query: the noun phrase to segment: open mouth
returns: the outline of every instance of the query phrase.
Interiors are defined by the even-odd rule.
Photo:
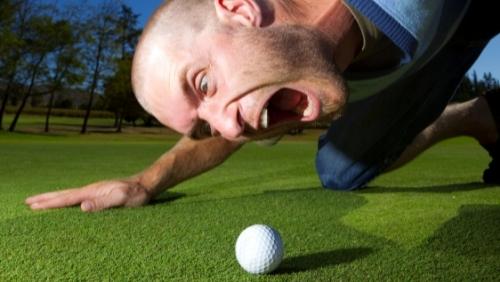
[[[313,97],[311,95],[307,95],[303,92],[288,88],[283,88],[276,92],[269,100],[264,107],[261,113],[259,122],[262,129],[266,129],[279,124],[295,121],[309,121],[313,120],[317,117],[318,113],[315,109],[315,105]]]

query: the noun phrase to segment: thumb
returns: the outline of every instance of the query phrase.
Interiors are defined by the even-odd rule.
[[[140,197],[135,196],[131,196],[127,187],[110,187],[116,189],[112,189],[105,194],[94,198],[87,199],[81,202],[81,210],[85,212],[95,212],[114,207],[124,206],[130,202],[130,206],[137,206],[143,204],[146,200],[146,196],[145,192],[141,193],[138,193]],[[139,198],[141,201],[137,202]]]
[[[105,197],[102,197],[86,200],[81,203],[81,210],[85,212],[95,212],[110,208],[117,205],[113,200],[108,197],[103,196]]]
[[[85,212],[89,212],[94,211],[95,207],[96,206],[95,201],[91,200],[86,200],[81,203],[81,210]]]

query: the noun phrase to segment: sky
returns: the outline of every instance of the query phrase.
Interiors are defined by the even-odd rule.
[[[122,0],[125,4],[133,9],[136,14],[139,14],[139,22],[141,26],[144,26],[147,20],[152,14],[156,8],[160,6],[164,1],[165,0]],[[90,1],[93,2],[100,2],[98,1]]]
[[[500,79],[500,34],[492,40],[476,62],[471,68],[469,72],[476,71],[480,77],[486,72],[491,72],[495,78]],[[121,0],[126,4],[132,8],[135,12],[140,15],[139,20],[140,25],[143,26],[154,11],[165,0]],[[91,3],[98,3],[103,0],[87,0]],[[63,3],[71,0],[58,0]]]
[[[471,69],[476,71],[479,75],[486,72],[491,72],[494,77],[500,80],[500,35],[498,35],[493,39],[491,40],[487,47],[483,52],[480,57],[472,67]]]

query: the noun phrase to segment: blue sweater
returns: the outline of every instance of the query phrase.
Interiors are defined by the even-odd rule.
[[[401,62],[401,67],[393,72],[380,77],[374,76],[367,79],[350,81],[348,82],[351,89],[351,101],[359,100],[375,94],[396,81],[418,70],[438,52],[451,37],[461,21],[469,5],[470,0],[344,0],[347,4],[360,12],[371,21],[392,41],[406,54]]]

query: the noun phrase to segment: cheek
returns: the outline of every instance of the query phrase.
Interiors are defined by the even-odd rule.
[[[170,97],[170,99],[155,99],[151,101],[153,104],[152,114],[164,125],[180,133],[184,134],[188,132],[192,127],[197,116],[196,108],[192,106],[186,101],[183,99],[179,99],[176,97]]]
[[[241,108],[245,109],[245,112],[252,111],[259,106],[258,105],[257,97],[254,97],[254,95],[247,95],[243,97],[242,97],[239,102]]]
[[[238,40],[234,40],[229,45],[226,41],[221,45],[217,45],[212,50],[211,58],[213,67],[217,70],[217,86],[222,84],[232,91],[239,89],[243,89],[271,80],[276,80],[277,76],[281,76],[275,71],[280,69],[272,55],[264,50],[255,47],[255,43]]]

